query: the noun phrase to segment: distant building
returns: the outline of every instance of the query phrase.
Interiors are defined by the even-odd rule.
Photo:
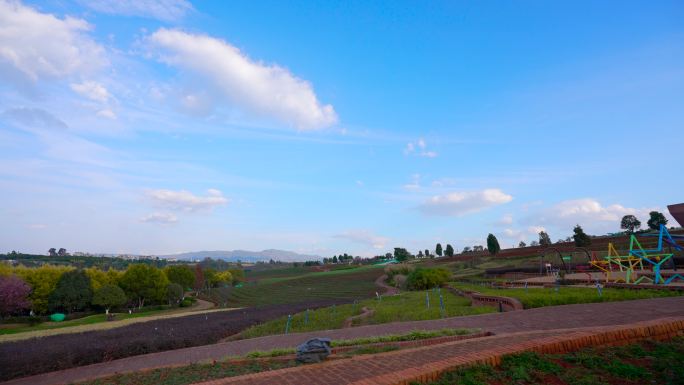
[[[680,203],[680,204],[669,205],[668,208],[669,211],[672,216],[678,222],[680,226],[684,227],[684,203]]]

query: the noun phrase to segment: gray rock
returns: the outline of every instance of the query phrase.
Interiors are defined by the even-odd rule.
[[[323,361],[327,356],[331,354],[331,340],[328,338],[315,338],[307,341],[297,347],[297,361],[305,363],[317,363]]]

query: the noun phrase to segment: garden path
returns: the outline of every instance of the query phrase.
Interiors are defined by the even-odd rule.
[[[349,339],[381,335],[405,333],[415,330],[432,330],[446,328],[477,328],[497,334],[560,329],[583,327],[620,325],[669,317],[684,317],[684,296],[640,300],[602,303],[568,305],[538,308],[521,311],[448,318],[437,320],[405,322],[364,326],[344,329],[270,336],[215,344],[138,356],[12,380],[2,385],[61,385],[114,374],[168,366],[181,365],[204,361],[216,360],[233,355],[243,355],[251,351],[294,347],[310,338],[319,337],[326,337],[334,339]]]

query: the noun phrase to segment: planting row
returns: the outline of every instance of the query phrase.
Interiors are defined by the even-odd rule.
[[[296,304],[276,305],[158,320],[128,326],[109,330],[74,334],[68,334],[0,344],[0,381],[36,374],[112,360],[131,356],[214,343],[225,337],[235,334],[251,326],[285,315],[344,302],[340,300],[323,300]]]

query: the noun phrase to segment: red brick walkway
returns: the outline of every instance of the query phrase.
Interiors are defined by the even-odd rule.
[[[251,351],[293,347],[310,338],[317,337],[328,337],[334,339],[347,339],[390,334],[405,333],[414,330],[431,330],[445,328],[480,328],[497,334],[594,326],[618,325],[635,322],[646,321],[668,317],[684,317],[684,296],[643,300],[590,304],[570,305],[540,308],[514,312],[498,313],[460,317],[438,320],[407,322],[364,326],[345,329],[271,336],[176,350],[126,358],[98,364],[75,368],[9,381],[4,385],[60,385],[120,373],[160,367],[187,364],[234,355],[242,355]]]
[[[432,380],[445,371],[460,366],[478,363],[499,364],[502,355],[532,350],[552,352],[572,351],[587,345],[609,345],[649,338],[663,339],[684,331],[684,316],[678,319],[670,318],[619,327],[593,327],[550,331],[513,333],[473,340],[458,341],[423,347],[373,355],[357,356],[347,360],[338,360],[312,365],[302,366],[204,382],[199,385],[267,385],[271,384],[288,385],[326,385],[333,384],[388,385],[407,384],[413,380]]]

